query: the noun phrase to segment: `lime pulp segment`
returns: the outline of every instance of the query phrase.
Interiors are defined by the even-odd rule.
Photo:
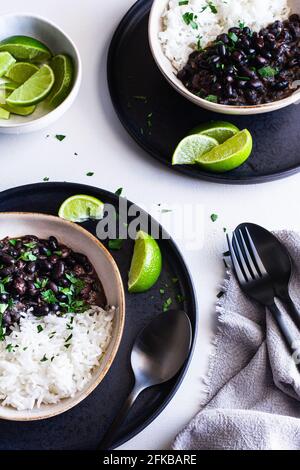
[[[172,163],[173,165],[186,164],[194,164],[197,158],[216,147],[218,145],[218,141],[214,138],[203,135],[196,134],[188,136],[181,141],[177,147],[173,155]]]
[[[63,202],[59,210],[58,216],[72,222],[81,222],[90,219],[100,220],[103,216],[104,208],[103,202],[96,198],[91,196],[85,195],[74,195]]]
[[[220,145],[240,131],[234,124],[224,121],[215,121],[207,123],[203,124],[197,127],[191,131],[191,134],[199,134],[208,136],[213,138],[217,140]]]
[[[7,103],[11,105],[18,106],[31,106],[38,103],[44,99],[48,95],[52,88],[54,83],[54,74],[51,68],[47,65],[43,65],[42,67],[23,84],[12,93],[7,99]]]
[[[48,101],[51,107],[56,107],[60,105],[66,98],[70,92],[72,86],[73,80],[74,71],[73,62],[71,58],[66,55],[61,54],[54,57],[51,61],[50,65],[54,73],[55,77],[55,82],[52,90],[48,98]]]
[[[26,60],[39,63],[47,61],[51,58],[52,55],[51,52],[47,46],[36,39],[26,36],[12,36],[0,42],[0,51],[9,52],[15,59],[20,60]]]

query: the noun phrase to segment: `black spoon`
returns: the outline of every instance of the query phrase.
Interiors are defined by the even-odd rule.
[[[264,228],[258,225],[250,223],[243,223],[237,227],[236,232],[247,227],[251,234],[254,243],[264,264],[266,270],[271,278],[273,288],[276,296],[288,305],[290,314],[298,328],[300,329],[300,312],[292,299],[289,292],[289,285],[292,273],[292,260],[288,251],[284,245],[279,240],[276,236]]]
[[[179,371],[188,357],[191,348],[192,334],[191,324],[189,318],[184,311],[178,310],[171,310],[157,316],[151,323],[142,330],[136,339],[131,354],[131,364],[135,379],[135,384],[131,393],[124,404],[119,413],[112,423],[100,445],[100,449],[108,450],[116,435],[119,431],[129,411],[140,394],[149,387],[161,384],[168,381],[174,377]]]

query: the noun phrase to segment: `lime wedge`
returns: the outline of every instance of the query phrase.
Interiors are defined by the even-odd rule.
[[[0,52],[0,77],[1,77],[6,74],[8,70],[16,61],[14,57],[8,52]]]
[[[5,92],[7,97],[12,91],[13,91],[20,86],[16,83],[11,81],[6,81],[8,82],[4,82],[0,83],[0,90]]]
[[[29,79],[32,75],[36,73],[39,69],[36,65],[30,63],[22,62],[18,62],[11,66],[5,76],[14,82],[20,84],[22,84]]]
[[[249,131],[245,129],[226,141],[226,142],[218,146],[209,152],[197,158],[196,162],[205,170],[220,173],[230,171],[242,165],[249,157],[252,151],[253,143],[252,137]]]
[[[23,107],[10,105],[6,103],[7,104],[1,105],[3,109],[10,112],[10,113],[22,116],[26,116],[30,115],[35,111],[36,107],[37,106]]]
[[[0,119],[4,119],[7,120],[10,118],[10,113],[6,110],[0,107]]]
[[[54,72],[55,78],[55,83],[48,100],[49,105],[54,108],[58,106],[63,102],[70,92],[72,87],[74,71],[73,66],[73,61],[69,56],[65,55],[56,55],[51,61],[50,65]]]
[[[6,51],[13,55],[14,58],[18,60],[26,60],[39,63],[47,61],[51,58],[52,54],[48,47],[39,41],[33,38],[26,36],[12,36],[0,42],[0,51]]]
[[[51,68],[47,65],[44,65],[22,85],[13,92],[7,99],[7,104],[15,106],[31,106],[38,103],[44,99],[48,95],[52,88],[54,83],[54,74]]]
[[[62,218],[74,222],[82,222],[89,219],[93,219],[98,220],[102,219],[104,210],[104,206],[103,202],[96,198],[91,196],[85,195],[74,195],[63,202],[59,210],[58,215]]]
[[[208,152],[218,145],[218,141],[216,139],[203,135],[197,134],[188,136],[181,141],[177,147],[173,155],[172,164],[175,165],[190,164],[194,164],[196,159],[207,152]]]
[[[213,138],[217,140],[220,145],[240,131],[236,126],[231,123],[223,121],[215,121],[198,126],[191,131],[190,134],[199,134],[208,136]]]
[[[160,249],[156,241],[149,235],[142,231],[138,231],[135,243],[133,256],[130,269],[128,287],[130,293],[140,293],[149,290],[157,281],[161,273],[162,267],[162,258]]]

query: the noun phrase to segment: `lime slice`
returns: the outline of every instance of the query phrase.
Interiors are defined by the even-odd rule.
[[[48,99],[49,105],[54,108],[60,105],[65,99],[68,95],[72,87],[74,71],[73,70],[73,64],[72,60],[69,56],[65,55],[56,55],[52,60],[50,64],[54,72],[55,78],[55,83],[50,95]]]
[[[218,141],[211,137],[206,136],[198,134],[199,135],[192,135],[188,136],[181,141],[177,147],[173,155],[172,164],[175,165],[190,164],[194,164],[196,159],[207,152],[208,152],[214,148],[218,145]]]
[[[36,107],[37,106],[23,107],[10,105],[6,103],[7,104],[1,105],[3,109],[10,112],[10,113],[22,116],[26,116],[30,115],[35,111]]]
[[[14,58],[18,60],[26,60],[39,63],[47,61],[51,58],[52,54],[48,47],[39,41],[33,38],[26,36],[12,36],[0,42],[0,51],[6,51],[13,55]]]
[[[243,164],[248,158],[252,152],[253,142],[252,137],[249,131],[245,129],[212,150],[198,158],[196,162],[204,169],[210,171],[220,173],[232,170]]]
[[[7,99],[7,103],[14,106],[31,106],[38,103],[47,97],[53,86],[54,82],[54,74],[51,68],[47,65],[44,65],[22,85],[13,92]]]
[[[142,231],[138,231],[135,243],[133,256],[130,269],[128,287],[130,293],[140,293],[149,290],[157,281],[160,275],[162,268],[162,258],[160,249],[156,241],[149,235]]]
[[[9,69],[16,61],[14,57],[8,52],[0,52],[0,77],[1,77],[6,74]]]
[[[4,82],[0,83],[0,90],[5,92],[7,97],[12,91],[13,91],[20,86],[16,83],[11,81],[6,81],[8,82]]]
[[[220,145],[240,131],[236,126],[231,123],[222,121],[217,121],[204,124],[203,124],[193,129],[189,134],[199,134],[208,136],[213,138],[217,140]]]
[[[10,118],[10,113],[6,110],[0,107],[0,119],[4,119],[7,120]]]
[[[74,222],[82,222],[89,219],[93,219],[98,220],[102,219],[104,210],[104,204],[98,199],[94,197],[86,195],[74,195],[63,202],[59,210],[58,215],[62,218]]]
[[[36,73],[39,69],[36,65],[30,63],[22,62],[18,62],[11,66],[6,74],[6,77],[15,82],[15,83],[22,84],[29,79],[32,75]]]

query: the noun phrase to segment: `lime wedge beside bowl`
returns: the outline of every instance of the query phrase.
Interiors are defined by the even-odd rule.
[[[18,84],[22,84],[26,81],[34,74],[40,69],[35,65],[30,63],[24,62],[17,62],[9,68],[8,72],[4,75],[12,81]]]
[[[219,144],[221,144],[238,133],[240,130],[234,124],[224,121],[213,121],[215,122],[206,123],[196,127],[189,134],[199,134],[208,136],[217,140]]]
[[[253,142],[252,137],[249,131],[246,129],[241,131],[229,139],[227,141],[201,156],[197,158],[196,163],[200,165],[203,170],[219,173],[230,171],[240,166],[248,159],[251,154],[253,146]]]
[[[53,88],[48,98],[48,102],[50,107],[54,108],[58,106],[63,102],[70,92],[72,87],[74,75],[74,68],[72,59],[67,55],[61,54],[54,57],[51,61],[50,65],[54,73],[55,77],[55,83]]]
[[[96,198],[88,195],[83,195],[81,194],[72,196],[63,202],[60,208],[58,213],[59,217],[72,222],[81,222],[85,221],[89,219],[99,220],[103,218],[104,208],[103,202]]]
[[[34,38],[26,36],[12,36],[0,42],[0,51],[9,52],[15,59],[20,60],[24,60],[32,62],[41,63],[50,60],[52,54],[50,50],[46,45]]]
[[[196,160],[204,154],[210,151],[218,145],[218,141],[211,137],[199,134],[194,135],[190,135],[185,138],[180,142],[175,151],[173,155],[172,164],[175,165],[191,164],[195,164]]]
[[[142,231],[139,231],[136,238],[133,255],[129,275],[128,288],[130,293],[140,293],[148,291],[157,281],[161,273],[162,267],[162,258],[160,249],[156,241],[148,234]]]
[[[47,65],[43,65],[40,69],[10,95],[7,99],[7,104],[15,106],[31,106],[36,104],[40,102],[46,98],[51,90],[54,84],[55,79],[54,74],[51,68]]]

